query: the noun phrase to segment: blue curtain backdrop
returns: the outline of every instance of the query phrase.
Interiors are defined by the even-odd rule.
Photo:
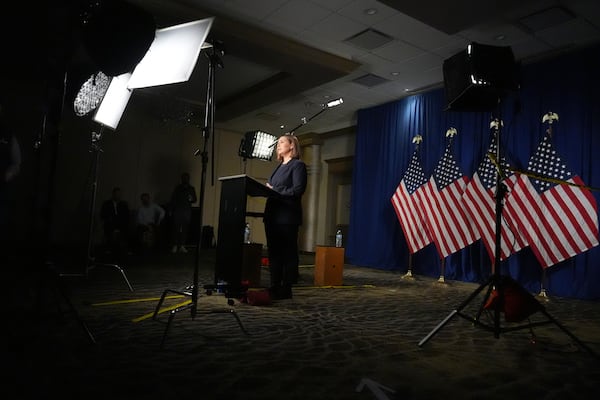
[[[418,134],[422,135],[421,154],[425,175],[429,177],[443,153],[446,142],[445,131],[453,126],[459,131],[454,140],[455,156],[464,174],[471,178],[485,154],[491,138],[489,124],[493,116],[500,115],[504,123],[501,139],[503,153],[515,168],[526,170],[528,161],[545,133],[548,124],[542,124],[542,116],[549,111],[559,114],[559,121],[553,125],[554,146],[572,172],[580,176],[587,186],[600,188],[600,66],[600,45],[553,59],[519,67],[520,89],[502,99],[499,110],[492,112],[467,112],[445,111],[446,101],[444,90],[440,89],[360,111],[358,115],[349,231],[346,247],[347,261],[354,265],[405,272],[411,261],[413,274],[438,277],[441,271],[441,262],[432,243],[410,257],[405,239],[390,200],[406,169],[415,146],[411,139]],[[551,296],[591,299],[600,299],[600,265],[594,261],[600,259],[600,245],[592,249],[547,269],[544,287]],[[445,259],[445,279],[484,283],[491,274],[491,262],[480,240]],[[501,273],[511,276],[532,293],[540,292],[543,271],[530,249],[526,248],[508,258],[501,266]],[[596,200],[600,206],[600,192],[593,191]]]

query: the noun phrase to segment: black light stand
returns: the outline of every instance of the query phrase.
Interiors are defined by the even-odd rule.
[[[459,316],[486,330],[493,332],[495,338],[499,338],[501,333],[525,329],[529,329],[533,336],[532,328],[553,323],[577,344],[592,355],[598,357],[591,349],[548,313],[543,305],[509,276],[504,276],[500,274],[501,251],[501,229],[504,198],[507,192],[507,188],[503,181],[506,177],[502,169],[502,165],[500,135],[502,123],[500,119],[495,123],[496,147],[496,154],[488,154],[496,168],[495,219],[495,244],[494,263],[492,267],[492,274],[488,280],[482,284],[428,334],[417,345],[421,347],[449,322],[454,316]],[[521,310],[523,318],[518,318],[522,320],[536,312],[542,313],[548,320],[534,322],[508,327],[501,327],[500,315],[503,310],[506,314],[506,298],[514,295],[526,309]],[[487,287],[487,291],[475,317],[466,314],[462,311]],[[480,321],[480,317],[484,310],[493,308],[493,325]],[[489,298],[493,295],[493,291],[496,298]]]
[[[41,200],[39,192],[37,192],[32,209],[36,209],[41,205],[44,212],[39,219],[43,223],[36,227],[32,226],[30,241],[42,243],[40,250],[36,252],[35,261],[41,265],[40,270],[41,274],[38,284],[34,310],[40,310],[45,302],[42,297],[44,293],[52,294],[57,310],[64,315],[65,311],[61,306],[61,300],[67,307],[67,312],[71,313],[85,333],[91,344],[96,344],[95,337],[81,316],[71,300],[65,284],[60,278],[60,274],[56,267],[55,263],[47,259],[50,246],[50,233],[52,213],[51,208],[54,197],[53,194],[56,171],[56,147],[58,143],[58,133],[54,132],[49,136],[47,132],[50,110],[45,109],[39,134],[33,145],[35,153],[35,178],[33,182],[33,188],[39,188],[42,181],[41,176],[42,170],[48,171],[48,191],[42,204],[37,203]],[[67,73],[65,72],[63,77],[61,95],[57,115],[63,114],[67,81]],[[51,159],[49,168],[42,168],[42,151],[46,146],[50,147]]]
[[[93,236],[95,226],[94,221],[94,216],[96,204],[100,155],[103,151],[99,143],[101,141],[104,128],[102,125],[99,132],[92,132],[91,137],[90,151],[94,154],[92,162],[92,175],[93,179],[91,187],[92,187],[91,199],[88,214],[88,230],[87,237],[86,264],[83,273],[61,273],[60,276],[67,277],[88,277],[91,270],[97,267],[104,267],[113,268],[120,272],[130,291],[134,290],[128,279],[123,268],[117,264],[109,263],[102,263],[96,262],[96,258],[94,253]]]
[[[206,182],[206,174],[208,162],[207,145],[211,135],[214,135],[214,120],[215,106],[214,101],[215,71],[217,66],[224,68],[220,56],[224,54],[220,43],[214,43],[210,50],[205,52],[208,59],[208,74],[204,124],[202,131],[203,139],[203,146],[202,150],[198,149],[194,153],[195,156],[201,156],[202,167],[201,172],[201,180],[199,196],[199,219],[198,223],[201,231],[203,220],[203,213]],[[161,348],[163,347],[173,319],[176,314],[189,308],[193,320],[197,315],[199,291],[198,292],[199,280],[199,271],[200,251],[202,235],[199,235],[195,252],[193,284],[182,291],[168,289],[164,291],[156,307],[152,319],[157,320],[162,305],[168,293],[173,293],[191,297],[190,303],[170,310],[169,316],[161,343]],[[235,310],[230,307],[226,309],[213,310],[211,313],[228,313],[233,315],[241,329],[244,333],[248,334]],[[212,293],[213,285],[205,285],[204,288],[207,289],[207,293]],[[227,304],[233,306],[233,300],[228,299]]]

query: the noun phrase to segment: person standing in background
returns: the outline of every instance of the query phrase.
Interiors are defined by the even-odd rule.
[[[181,174],[181,181],[173,190],[170,203],[170,209],[172,220],[172,238],[173,242],[172,253],[187,253],[185,246],[191,220],[192,206],[197,200],[195,188],[190,183],[190,177],[189,173],[185,172]]]
[[[279,163],[265,185],[278,194],[268,197],[266,202],[263,219],[265,228],[269,260],[271,295],[274,300],[292,298],[292,284],[297,282],[299,262],[298,235],[300,226],[303,218],[301,200],[307,185],[307,171],[305,163],[301,159],[301,153],[298,138],[291,134],[284,134],[278,140],[276,146],[277,159]]]

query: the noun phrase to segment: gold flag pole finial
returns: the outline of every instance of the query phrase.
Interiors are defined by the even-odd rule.
[[[542,123],[548,123],[548,127],[547,132],[550,135],[552,135],[552,125],[554,121],[558,121],[559,117],[557,113],[554,113],[550,111],[542,116]]]
[[[415,135],[412,140],[412,143],[414,143],[418,145],[423,141],[421,140],[423,140],[421,135]]]
[[[496,118],[494,118],[490,123],[490,129],[494,128],[495,130],[499,130],[499,128],[503,127],[503,121]]]
[[[453,127],[450,127],[446,132],[446,137],[448,137],[453,138],[457,133],[457,129]]]
[[[548,122],[549,125],[552,125],[553,122],[559,120],[559,118],[558,114],[554,113],[550,111],[550,112],[547,113],[543,115],[542,120],[543,123]]]

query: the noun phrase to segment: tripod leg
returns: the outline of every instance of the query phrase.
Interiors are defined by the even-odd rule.
[[[249,335],[249,333],[245,328],[242,323],[239,317],[235,311],[236,310],[231,309],[230,312],[235,318],[237,321],[242,331],[247,335]]]
[[[485,307],[485,305],[491,294],[493,287],[494,286],[490,284],[488,287],[485,297],[483,299],[479,309],[477,313],[476,312],[475,320],[478,322],[482,314]]]
[[[93,263],[88,267],[88,271],[97,266],[116,268],[121,274],[125,281],[130,291],[133,292],[134,290],[127,277],[123,268],[116,264],[100,263]]]
[[[88,338],[92,344],[96,344],[95,338],[89,328],[85,322],[80,316],[75,307],[72,303],[70,298],[65,289],[63,284],[60,280],[60,276],[55,273],[54,271],[46,270],[44,275],[46,276],[41,279],[45,279],[51,282],[56,292],[58,292],[67,306],[70,312],[72,312],[76,319],[79,324],[85,332]],[[62,313],[59,301],[57,299],[56,303],[59,310]],[[39,294],[38,292],[38,301],[40,301]],[[50,267],[47,264],[46,267]]]
[[[565,327],[549,314],[545,309],[546,308],[541,307],[539,311],[543,314],[562,331],[574,341],[578,345],[589,353],[595,358],[600,359],[600,356],[597,354],[589,347],[578,338]]]
[[[457,314],[460,316],[460,311],[466,307],[484,288],[490,285],[491,279],[486,283],[481,285],[456,309],[450,312],[446,318],[441,322],[424,338],[418,343],[418,346],[421,347],[442,328]]]
[[[155,311],[153,315],[153,319],[156,320],[158,316],[159,312],[161,308],[167,293],[167,290],[165,290],[162,295],[155,309]]]
[[[458,310],[452,310],[445,319],[440,322],[429,334],[418,343],[418,346],[421,347],[431,338],[442,328],[458,313]]]
[[[76,319],[80,325],[86,333],[91,343],[95,345],[96,341],[92,333],[85,322],[79,315],[76,309],[72,304],[70,299],[61,287],[60,289],[59,289],[64,299],[68,306],[75,316]]]
[[[170,328],[171,324],[176,312],[176,310],[172,310],[169,315],[169,316],[166,327],[165,328],[161,342],[160,347],[162,350],[164,347],[165,341]]]

